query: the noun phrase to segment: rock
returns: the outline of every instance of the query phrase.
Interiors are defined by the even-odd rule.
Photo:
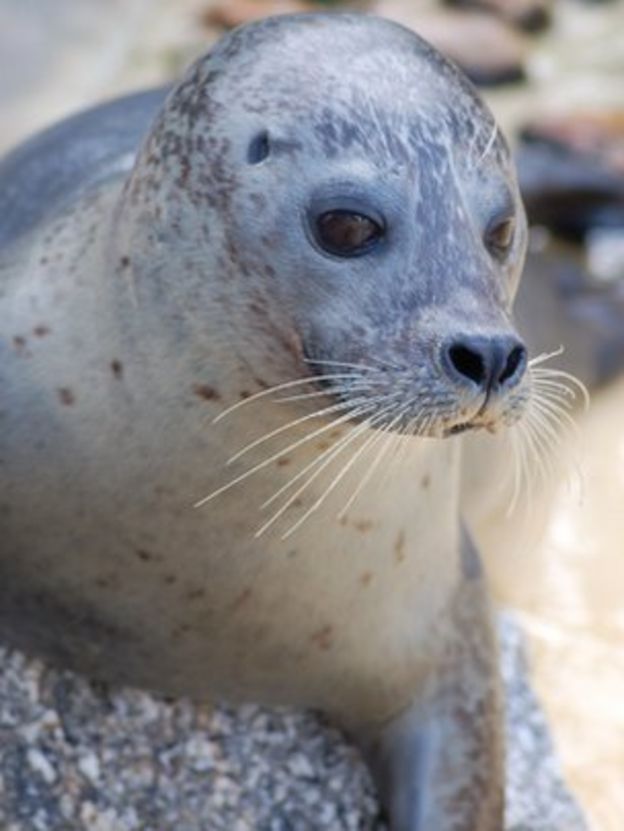
[[[591,228],[624,228],[624,109],[600,113],[580,113],[537,120],[523,128],[520,133],[521,141],[516,156],[520,185],[531,223],[545,225],[563,237],[578,241],[584,240]]]
[[[414,30],[459,65],[475,84],[486,86],[515,82],[525,79],[524,64],[530,46],[527,38],[500,20],[486,13],[446,10],[427,12],[395,0],[380,0],[371,7],[372,12],[396,21]]]
[[[525,334],[530,351],[534,355],[549,352],[561,345],[565,346],[564,352],[556,358],[557,368],[574,374],[591,390],[608,383],[621,376],[624,365],[624,269],[620,273],[621,279],[606,280],[597,278],[588,266],[584,250],[578,246],[555,239],[545,229],[532,229],[532,240],[523,277],[514,306],[514,315],[520,332]]]
[[[528,32],[537,32],[541,31],[549,26],[552,18],[552,7],[554,0],[444,0],[447,4],[458,8],[475,9],[482,9],[492,13],[509,23]]]
[[[228,29],[265,17],[273,15],[306,12],[319,11],[322,7],[317,3],[300,0],[216,0],[204,13],[201,18],[203,24],[207,26],[216,26]]]

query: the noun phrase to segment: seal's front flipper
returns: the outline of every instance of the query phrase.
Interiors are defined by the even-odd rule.
[[[497,651],[485,586],[479,571],[476,553],[465,538],[463,580],[445,621],[446,647],[438,668],[428,673],[425,688],[419,690],[413,704],[378,730],[360,734],[360,744],[367,759],[388,817],[391,831],[503,831],[504,759],[502,698],[497,661]]]

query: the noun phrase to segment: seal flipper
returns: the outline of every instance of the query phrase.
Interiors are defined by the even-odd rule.
[[[449,611],[452,621],[442,663],[412,705],[376,731],[362,732],[359,739],[377,786],[392,831],[500,831],[503,827],[504,760],[502,694],[496,658],[498,654],[485,585],[480,573],[478,556],[464,534],[463,553],[463,579]]]

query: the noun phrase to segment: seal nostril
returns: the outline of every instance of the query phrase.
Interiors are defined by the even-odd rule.
[[[248,147],[247,156],[248,163],[253,165],[258,164],[265,160],[268,157],[270,149],[268,132],[265,130],[256,135],[251,141]]]
[[[512,378],[513,378],[517,371],[525,356],[526,351],[523,346],[516,346],[511,351],[509,355],[503,371],[500,375],[498,381],[499,385],[503,385]]]
[[[477,384],[482,384],[485,377],[485,366],[482,356],[478,353],[462,345],[456,344],[449,349],[449,357],[454,368],[461,374]]]

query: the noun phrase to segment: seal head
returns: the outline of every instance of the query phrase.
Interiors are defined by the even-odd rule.
[[[188,254],[219,274],[222,294],[241,296],[239,284],[245,282],[246,309],[235,299],[230,303],[239,333],[235,347],[249,364],[257,364],[257,337],[245,337],[260,328],[293,358],[292,377],[303,370],[317,372],[328,393],[353,403],[353,419],[370,419],[370,424],[432,436],[448,435],[472,427],[494,428],[517,420],[528,397],[526,349],[513,330],[510,313],[526,250],[526,224],[508,148],[487,108],[456,68],[410,31],[386,20],[350,15],[305,15],[273,19],[236,31],[196,65],[168,101],[144,147],[123,198],[132,210],[120,212],[136,252],[138,239],[149,263],[157,249],[183,237]],[[214,263],[214,248],[228,253]],[[329,62],[318,59],[330,48],[333,56]]]

